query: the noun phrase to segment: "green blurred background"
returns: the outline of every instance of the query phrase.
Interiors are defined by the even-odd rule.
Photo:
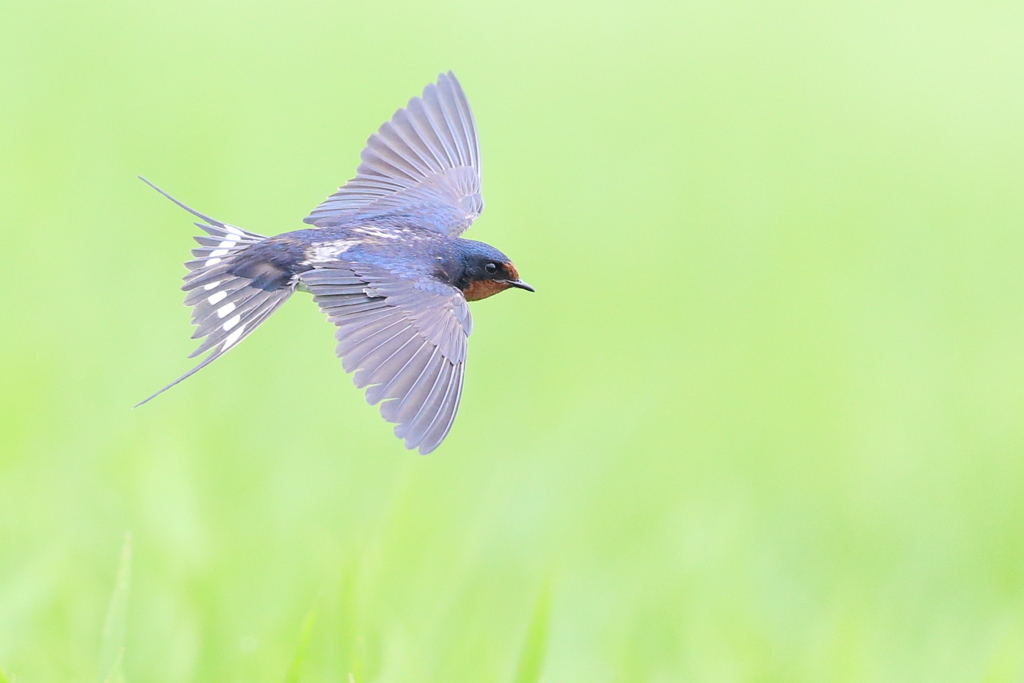
[[[0,225],[6,289],[0,313],[0,668],[18,681],[297,681],[368,682],[1021,681],[1024,671],[1024,306],[1024,6],[1017,2],[394,2],[13,2],[4,3],[0,25]],[[142,174],[201,211],[265,235],[296,229],[308,211],[352,175],[367,135],[445,69],[458,73],[479,120],[488,208],[469,235],[508,252],[537,293],[512,292],[473,306],[476,325],[462,410],[447,443],[427,458],[406,452],[333,358],[333,329],[306,296],[298,296],[233,353],[142,409],[129,407],[190,367],[191,330],[178,286],[193,235],[189,216],[134,179]]]

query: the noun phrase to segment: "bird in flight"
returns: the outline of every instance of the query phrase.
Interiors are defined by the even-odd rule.
[[[161,194],[202,220],[194,224],[208,234],[199,236],[184,280],[185,304],[193,308],[194,339],[204,338],[190,358],[209,351],[209,355],[189,372],[138,404],[143,404],[213,362],[249,335],[297,290],[307,290],[336,328],[337,354],[370,404],[381,403],[380,412],[408,448],[428,454],[444,440],[454,421],[462,391],[468,339],[473,325],[467,302],[482,299],[513,287],[533,292],[507,256],[487,244],[459,237],[482,212],[479,144],[471,108],[457,79],[450,71],[429,85],[369,138],[355,176],[303,219],[310,227],[267,238],[197,212],[143,179]]]

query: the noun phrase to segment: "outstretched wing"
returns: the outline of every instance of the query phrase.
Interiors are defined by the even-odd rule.
[[[462,88],[450,70],[424,89],[422,96],[414,98],[368,139],[356,176],[320,205],[304,221],[317,227],[335,226],[351,220],[396,213],[417,217],[423,226],[453,236],[463,233],[482,211],[479,146],[472,112]]]
[[[465,299],[457,289],[429,280],[417,281],[399,278],[386,270],[361,264],[339,262],[336,267],[314,269],[299,275],[329,320],[337,325],[337,352],[347,372],[355,371],[354,382],[358,388],[368,387],[366,397],[371,406],[383,400],[380,410],[385,420],[397,424],[394,435],[405,440],[406,447],[427,454],[440,444],[452,426],[461,396],[468,338],[472,327],[471,316]]]

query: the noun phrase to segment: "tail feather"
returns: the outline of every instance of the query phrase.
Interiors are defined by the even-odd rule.
[[[187,293],[184,303],[188,306],[193,306],[201,302],[206,301],[211,298],[218,298],[222,293],[226,297],[245,285],[244,279],[242,282],[236,278],[219,281],[213,288],[199,287],[193,289]]]
[[[294,285],[270,291],[252,286],[252,279],[231,273],[234,259],[253,245],[263,241],[265,237],[219,221],[196,211],[171,196],[145,179],[141,179],[176,204],[203,220],[194,224],[208,234],[195,237],[199,247],[192,250],[193,259],[184,263],[190,272],[184,277],[185,304],[193,307],[192,321],[197,328],[192,338],[205,338],[189,358],[211,351],[202,362],[187,373],[134,406],[142,405],[205,367],[250,334],[295,291]]]

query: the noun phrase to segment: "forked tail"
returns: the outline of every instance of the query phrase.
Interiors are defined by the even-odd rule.
[[[202,362],[185,374],[137,404],[138,407],[207,366],[251,333],[296,290],[294,285],[268,289],[252,285],[254,280],[233,272],[237,255],[267,238],[216,220],[198,212],[174,198],[145,179],[139,178],[176,204],[204,221],[194,223],[210,236],[200,235],[193,238],[201,245],[191,251],[195,258],[184,263],[190,271],[184,278],[185,304],[193,307],[192,323],[197,326],[192,339],[205,338],[189,358],[208,352],[212,352]]]

